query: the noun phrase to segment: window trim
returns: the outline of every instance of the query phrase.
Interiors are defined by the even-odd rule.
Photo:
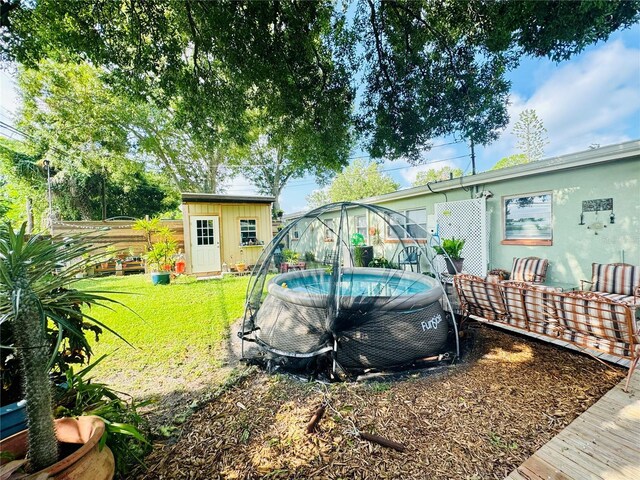
[[[535,246],[553,246],[553,191],[539,191],[534,192],[512,195],[501,196],[501,213],[502,235],[501,245],[512,245]],[[545,195],[549,195],[549,220],[550,238],[520,238],[522,239],[507,238],[506,225],[507,220],[506,203],[508,200],[526,197],[537,197]]]
[[[385,240],[393,242],[403,240],[408,238],[407,233],[409,225],[413,225],[422,226],[425,232],[427,231],[428,215],[426,207],[421,207],[419,208],[411,208],[400,210],[397,212],[403,216],[401,217],[403,230],[403,236],[400,237],[393,232],[391,225],[386,224],[385,235]],[[410,218],[409,218],[408,212],[423,211],[425,215],[425,220],[424,224],[412,222],[414,221],[409,222]],[[420,241],[424,241],[428,240],[428,237],[417,237],[413,240]]]
[[[238,219],[238,225],[240,237],[240,243],[239,241],[240,246],[249,246],[243,244],[243,237],[242,222],[245,221],[254,221],[255,223],[255,236],[249,238],[255,238],[256,242],[255,244],[259,244],[258,235],[258,219],[255,217],[241,217],[239,218]]]

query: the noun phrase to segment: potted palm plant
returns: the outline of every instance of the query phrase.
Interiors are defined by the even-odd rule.
[[[465,239],[458,239],[453,237],[450,239],[443,239],[440,245],[433,247],[438,255],[444,255],[448,273],[454,275],[462,270],[464,258],[461,257],[461,253],[465,243]]]
[[[4,470],[12,470],[20,467],[37,477],[49,475],[54,478],[98,479],[112,479],[114,471],[113,455],[107,447],[98,445],[105,427],[103,421],[97,417],[80,417],[76,419],[61,419],[54,422],[51,381],[49,376],[50,352],[46,329],[48,322],[55,322],[60,329],[74,327],[65,321],[64,312],[76,311],[86,320],[119,335],[87,314],[79,305],[93,306],[119,303],[97,293],[68,288],[76,280],[76,273],[95,261],[95,250],[82,235],[68,237],[63,240],[47,238],[41,235],[26,235],[26,222],[16,232],[10,223],[0,224],[0,322],[11,322],[14,342],[13,347],[18,357],[26,403],[28,430],[17,433],[1,441],[0,448],[3,452],[3,464],[7,453],[17,458],[12,465],[4,465]],[[71,448],[59,448],[66,444],[71,444]],[[85,476],[75,475],[83,470]],[[18,458],[25,456],[28,450],[27,460]]]
[[[151,276],[153,285],[166,285],[170,283],[170,277],[177,252],[178,245],[174,238],[170,229],[166,227],[160,227],[156,233],[160,240],[153,244],[151,249],[146,255],[146,260],[152,271]]]

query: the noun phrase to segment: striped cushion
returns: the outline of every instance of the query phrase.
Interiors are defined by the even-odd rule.
[[[600,338],[580,332],[565,330],[560,337],[561,339],[583,347],[596,350],[610,354],[630,358],[631,356],[631,345],[627,342]]]
[[[590,336],[621,343],[628,343],[631,335],[628,324],[631,319],[630,310],[626,305],[614,302],[592,292],[573,292],[564,294],[557,294],[555,303],[558,321],[565,331],[580,332]]]
[[[548,265],[548,260],[535,257],[528,257],[524,258],[514,258],[510,280],[521,282],[535,282],[540,283],[544,282]]]
[[[506,310],[500,289],[499,284],[485,282],[481,277],[465,274],[459,274],[454,277],[455,284],[461,303],[466,314],[481,317],[491,321],[500,320],[504,320],[506,314]]]
[[[505,302],[509,316],[508,322],[513,325],[542,333],[546,333],[548,328],[546,324],[552,321],[552,315],[549,311],[549,307],[553,309],[553,304],[550,300],[549,292],[559,292],[558,288],[537,285],[535,286],[522,282],[504,281],[502,284],[504,288],[505,296]]]
[[[640,267],[629,265],[602,264],[592,263],[592,291],[596,291],[626,295],[633,295],[635,289],[640,283]]]

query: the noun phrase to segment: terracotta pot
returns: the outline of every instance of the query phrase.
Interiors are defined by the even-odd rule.
[[[236,266],[237,271],[240,272],[244,272],[246,268],[246,264],[242,263],[237,263]]]
[[[64,418],[56,420],[56,436],[59,442],[82,444],[81,448],[47,468],[31,475],[35,478],[47,472],[49,478],[71,480],[109,480],[113,478],[115,469],[115,463],[113,455],[109,448],[105,446],[100,450],[98,443],[105,430],[104,422],[99,417],[91,416],[84,416],[77,418]],[[27,429],[0,441],[0,450],[4,452],[11,452],[15,458],[24,458],[27,451]]]

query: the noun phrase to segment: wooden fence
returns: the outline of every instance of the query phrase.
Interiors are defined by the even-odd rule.
[[[116,220],[112,221],[64,221],[54,222],[53,227],[53,236],[60,237],[81,233],[86,233],[94,238],[94,244],[106,248],[111,245],[117,250],[127,252],[131,250],[134,255],[142,255],[146,250],[146,241],[144,232],[132,228],[135,221],[127,220]],[[178,243],[178,248],[184,249],[184,237],[182,220],[162,220],[161,225],[169,228],[173,233],[175,238]],[[152,237],[152,241],[157,240]]]

